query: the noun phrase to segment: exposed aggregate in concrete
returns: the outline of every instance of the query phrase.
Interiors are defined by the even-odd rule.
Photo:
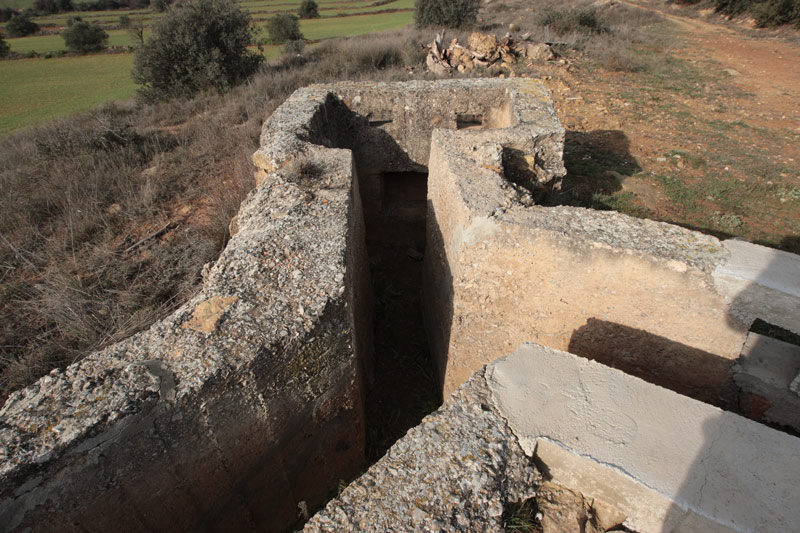
[[[523,451],[513,433],[496,408],[482,369],[448,398],[443,406],[410,431],[390,449],[388,453],[309,521],[304,531],[311,533],[327,531],[503,531],[502,516],[506,505],[533,497],[541,477]]]
[[[512,210],[500,217],[500,220],[556,233],[566,241],[587,243],[591,245],[615,249],[629,253],[634,253],[657,260],[673,261],[694,267],[710,274],[728,255],[717,238],[670,224],[632,217],[612,211],[600,211],[566,206],[552,207],[534,206],[530,208]]]
[[[53,460],[70,448],[93,434],[108,430],[115,422],[130,415],[147,412],[166,391],[170,394],[166,401],[178,401],[203,387],[214,376],[227,375],[251,361],[263,346],[275,348],[308,335],[330,301],[343,299],[346,238],[349,210],[350,157],[344,150],[327,154],[325,164],[329,172],[313,191],[304,190],[276,173],[248,197],[240,211],[240,231],[208,271],[202,293],[151,328],[89,357],[63,371],[55,370],[31,386],[11,395],[0,413],[0,488],[9,489],[26,468]],[[188,326],[194,309],[216,296],[226,296],[232,303],[222,310],[213,332],[197,331]],[[164,391],[159,373],[174,384],[174,390]],[[312,150],[312,158],[326,155]]]

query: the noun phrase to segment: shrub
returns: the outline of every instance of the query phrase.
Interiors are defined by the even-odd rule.
[[[416,0],[414,17],[417,27],[442,26],[453,28],[464,28],[476,24],[479,5],[479,0]]]
[[[3,34],[0,33],[0,58],[2,57],[6,57],[9,53],[10,52],[10,48],[8,44],[5,40]]]
[[[749,13],[754,16],[759,27],[766,27],[787,24],[793,24],[800,28],[800,0],[715,0],[715,10],[730,17]]]
[[[767,0],[767,1],[756,5],[753,10],[758,27],[765,27],[776,26],[786,24],[793,24],[800,29],[800,0]]]
[[[34,22],[33,22],[27,14],[22,14],[20,15],[16,15],[11,18],[6,25],[6,31],[9,37],[21,37],[29,35],[38,31],[40,27]]]
[[[305,47],[305,42],[302,40],[292,40],[287,42],[283,49],[283,52],[289,54],[301,54]]]
[[[168,8],[170,4],[169,0],[151,0],[151,5],[155,11],[160,12],[165,12]]]
[[[559,34],[565,34],[574,32],[587,33],[603,33],[609,31],[607,27],[602,24],[595,10],[591,9],[562,9],[548,11],[541,17],[540,24],[549,28]]]
[[[308,19],[317,18],[320,16],[318,10],[318,4],[313,0],[302,0],[297,13],[300,19]]]
[[[73,11],[74,7],[71,0],[35,0],[33,4],[33,10],[41,14],[50,14]]]
[[[125,29],[130,28],[131,22],[129,15],[120,15],[118,20],[118,24],[119,28],[121,28]]]
[[[188,98],[201,91],[211,89],[224,92],[253,74],[263,60],[262,55],[246,50],[251,43],[253,35],[250,15],[238,7],[230,0],[193,0],[168,11],[166,16],[155,22],[150,39],[137,50],[132,73],[134,81],[144,86],[139,91],[144,100],[157,101],[178,97]]]
[[[107,46],[108,39],[108,35],[99,25],[92,23],[79,20],[69,25],[61,34],[68,49],[75,52],[84,53],[102,50]]]
[[[735,16],[740,15],[750,10],[754,3],[753,0],[715,0],[715,10],[720,13],[730,16]]]
[[[35,0],[32,7],[37,13],[42,14],[51,14],[58,13],[58,3],[54,0]]]
[[[267,28],[270,40],[275,44],[280,44],[289,41],[302,40],[303,36],[300,31],[299,26],[299,19],[296,15],[282,13],[274,16],[268,20]]]
[[[7,7],[3,7],[1,8],[0,9],[0,22],[6,22],[10,20],[16,13],[17,12],[13,9]]]

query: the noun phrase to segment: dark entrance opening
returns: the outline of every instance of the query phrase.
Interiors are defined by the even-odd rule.
[[[425,249],[425,222],[427,206],[427,172],[386,172],[379,175],[381,193],[379,211],[366,219],[366,236],[375,306],[374,313],[374,382],[367,394],[366,411],[366,435],[367,463],[371,464],[384,455],[390,446],[441,404],[441,396],[424,329],[422,313],[422,268]]]

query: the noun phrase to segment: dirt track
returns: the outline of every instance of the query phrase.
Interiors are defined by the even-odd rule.
[[[764,29],[764,38],[753,38],[733,29],[701,20],[673,15],[667,10],[650,7],[654,2],[622,2],[622,3],[659,12],[662,16],[678,25],[685,39],[693,45],[686,52],[688,57],[703,57],[719,62],[735,79],[736,84],[757,95],[753,104],[775,115],[774,119],[787,121],[784,125],[800,129],[800,46],[769,37],[769,33]]]
[[[689,18],[657,1],[643,0],[625,4],[658,12],[668,21],[655,30],[653,41],[639,48],[655,60],[639,72],[622,72],[599,68],[576,58],[574,67],[553,72],[547,83],[567,133],[565,159],[569,172],[558,201],[598,207],[597,197],[609,199],[608,208],[683,225],[725,237],[734,236],[800,253],[800,46],[764,29],[754,32],[712,19]]]

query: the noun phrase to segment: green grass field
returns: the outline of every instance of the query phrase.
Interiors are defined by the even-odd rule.
[[[388,30],[406,25],[413,22],[413,12],[396,12],[392,13],[331,18],[323,18],[304,20],[300,22],[301,31],[306,39],[317,40],[344,36],[357,35]]]
[[[131,98],[135,92],[135,86],[130,76],[133,59],[133,54],[102,54],[58,59],[30,59],[3,61],[0,65],[0,134],[56,117],[64,116],[114,100]]]
[[[133,54],[96,54],[87,56],[43,59],[33,58],[0,61],[0,135],[53,118],[61,117],[111,101],[134,97],[136,87],[130,78]],[[301,30],[307,40],[317,40],[382,31],[403,26],[413,21],[413,0],[399,0],[379,6],[371,6],[374,0],[318,0],[322,18],[300,21]],[[34,19],[40,24],[49,24],[49,31],[65,26],[68,18],[76,15],[103,25],[109,35],[109,46],[129,46],[135,43],[127,30],[115,29],[120,15],[126,14],[133,18],[142,15],[147,26],[160,15],[147,9],[54,14]],[[13,52],[24,54],[34,51],[40,54],[53,53],[65,49],[63,38],[58,33],[6,39]],[[240,6],[251,12],[261,35],[266,37],[266,20],[277,11],[295,13],[301,1],[273,0],[240,2]],[[0,0],[0,5],[14,7],[29,7],[33,0]],[[265,46],[263,53],[268,59],[280,55],[281,46]],[[371,13],[371,11],[402,10],[388,13]],[[369,13],[356,16],[351,13]]]
[[[7,39],[12,52],[16,52],[24,54],[33,51],[42,54],[66,49],[63,38],[58,35],[51,35],[33,36],[11,39]],[[130,35],[124,30],[114,30],[106,32],[109,34],[108,46],[132,46],[134,42]]]

